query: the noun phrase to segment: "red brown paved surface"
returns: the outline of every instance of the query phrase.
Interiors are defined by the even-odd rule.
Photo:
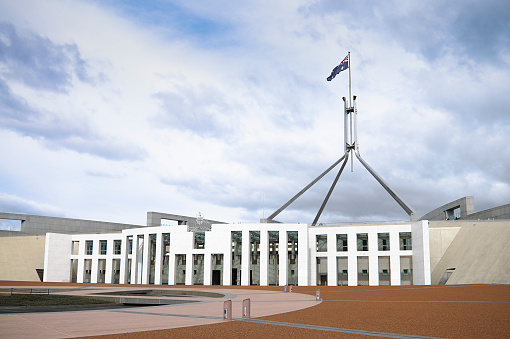
[[[315,295],[316,288],[321,288],[323,302],[316,306],[296,311],[263,317],[259,319],[281,322],[286,322],[391,333],[449,338],[510,338],[510,285],[459,285],[457,286],[402,286],[382,287],[294,287],[294,292]],[[102,336],[96,338],[264,338],[268,337],[291,338],[322,337],[327,338],[369,338],[365,336],[317,330],[292,328],[290,327],[233,321],[208,325],[185,327],[161,330]],[[267,290],[282,291],[282,287],[249,287],[254,290]],[[194,288],[191,286],[170,286],[170,288]],[[232,294],[238,288],[232,286]],[[62,284],[67,287],[72,284]]]

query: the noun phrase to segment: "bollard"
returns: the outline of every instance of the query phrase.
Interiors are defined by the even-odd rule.
[[[316,301],[320,301],[321,299],[321,292],[319,288],[316,292]]]
[[[223,320],[232,320],[232,301],[230,300],[228,300],[224,302],[223,307]]]
[[[284,287],[284,293],[287,293],[287,289],[288,287],[286,284]]]
[[[292,294],[293,290],[293,285],[290,285],[290,291]]]
[[[242,301],[242,318],[248,318],[248,320],[251,316],[251,302],[249,298]]]

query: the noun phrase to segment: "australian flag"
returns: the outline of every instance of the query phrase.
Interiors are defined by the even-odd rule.
[[[347,55],[340,64],[335,67],[332,71],[330,76],[327,79],[327,81],[331,81],[336,75],[342,71],[347,70],[345,69],[349,68],[349,55]]]

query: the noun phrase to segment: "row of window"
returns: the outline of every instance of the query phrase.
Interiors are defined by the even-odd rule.
[[[412,250],[412,243],[411,232],[399,232],[399,240],[400,250]],[[390,237],[389,233],[378,233],[378,242],[377,246],[379,251],[390,251]],[[340,252],[344,252],[348,251],[348,247],[347,234],[336,234],[336,251]],[[318,234],[316,237],[316,252],[327,252],[328,240],[327,234]],[[369,246],[367,233],[359,233],[356,235],[357,239],[357,251],[368,251]],[[205,249],[205,232],[194,232],[194,249]],[[99,254],[105,256],[108,252],[107,240],[99,240]],[[93,241],[88,239],[85,243],[85,255],[93,255]],[[121,254],[121,240],[114,240],[114,245],[113,254],[117,255]],[[75,255],[79,254],[79,241],[72,241],[72,254]],[[132,244],[132,239],[130,239],[130,246],[128,246],[128,250],[131,254]]]
[[[411,232],[399,232],[399,240],[400,250],[412,250],[412,241]],[[378,251],[390,251],[390,237],[389,233],[378,233]],[[368,238],[368,233],[359,233],[356,235],[357,239],[357,251],[368,251],[369,247]],[[344,252],[348,251],[348,247],[347,234],[336,234],[336,251],[340,252]],[[316,252],[327,252],[328,242],[327,234],[318,234],[316,237]]]
[[[102,255],[106,255],[108,252],[107,240],[100,240],[99,243],[99,254]],[[93,253],[93,241],[91,240],[86,240],[85,243],[85,255],[92,255]],[[114,240],[113,249],[113,254],[118,255],[122,254],[121,253],[121,240]],[[78,241],[72,241],[72,255],[78,255],[79,253],[79,246],[80,242]]]

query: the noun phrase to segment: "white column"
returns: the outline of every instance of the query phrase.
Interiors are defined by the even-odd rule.
[[[268,230],[261,230],[260,233],[260,286],[268,286],[268,271],[269,253]]]
[[[279,235],[279,286],[283,286],[287,285],[288,279],[288,251],[287,230],[280,230]]]
[[[131,265],[131,272],[130,283],[132,284],[136,284],[137,282],[137,278],[138,258],[138,236],[137,234],[133,234],[132,239],[132,244]]]
[[[348,286],[358,286],[357,258],[357,235],[354,229],[350,229],[347,233],[348,239],[348,253],[347,251],[348,257]]]
[[[336,268],[337,270],[336,247],[336,234],[331,234],[327,233],[327,256],[328,276],[328,280],[327,282],[328,286],[338,286]]]
[[[232,238],[231,231],[227,231],[225,232],[225,236],[229,239],[228,241],[228,245],[226,248],[226,252],[224,253],[223,270],[223,285],[226,286],[230,286],[232,283],[232,247],[231,249],[232,243]]]
[[[241,286],[249,286],[250,266],[250,243],[249,230],[242,230],[242,247],[241,270]]]
[[[348,286],[357,286],[358,284],[357,260],[357,256],[355,252],[353,253],[349,253],[348,258]]]
[[[170,246],[169,266],[169,271],[168,284],[171,285],[175,285],[175,264],[176,258],[175,253],[172,252],[172,246]]]
[[[127,282],[127,268],[128,256],[127,245],[128,241],[127,236],[125,233],[122,234],[121,251],[120,273],[119,282],[121,284],[126,284]]]
[[[392,255],[390,258],[390,269],[391,285],[394,286],[400,286],[401,284],[400,263],[400,255],[396,254],[398,255]]]
[[[311,278],[309,272],[309,266],[310,250],[308,247],[308,236],[306,228],[305,230],[299,230],[298,233],[298,286],[306,286],[310,285]]]
[[[149,264],[149,260],[150,240],[150,235],[148,234],[144,234],[143,247],[143,259],[142,270],[141,283],[144,284],[148,284],[149,280],[149,273],[150,269]]]
[[[92,259],[91,270],[91,283],[97,283],[98,267],[98,259],[97,255],[99,252],[99,240],[94,238],[93,243],[93,250],[91,258]]]
[[[393,286],[397,286],[401,285],[400,265],[399,244],[399,233],[398,229],[390,231],[390,284]]]
[[[113,283],[112,279],[113,275],[112,276],[113,264],[113,257],[112,259],[113,253],[114,248],[113,250],[114,243],[113,239],[107,239],[107,254],[105,260],[106,258],[106,264],[105,271],[106,269],[105,276],[105,283]]]
[[[155,263],[155,279],[154,281],[155,285],[161,285],[162,279],[162,252],[163,240],[162,233],[158,232],[156,236],[156,242]]]
[[[84,277],[84,265],[85,245],[86,243],[84,239],[80,240],[79,241],[79,250],[78,252],[79,256],[77,272],[77,283],[83,283]]]
[[[211,268],[212,264],[212,255],[209,251],[204,254],[204,280],[203,282],[205,286],[210,286],[212,283],[211,278],[212,280],[212,272]]]
[[[187,253],[186,254],[186,268],[185,285],[193,285],[193,255],[189,252]]]
[[[84,261],[83,257],[80,256],[79,260],[78,258],[77,276],[77,283],[83,283],[84,273]],[[81,244],[80,245],[81,247]]]
[[[379,284],[378,256],[378,236],[377,232],[368,232],[368,238],[369,252],[368,251],[369,258],[369,286],[378,286]]]

